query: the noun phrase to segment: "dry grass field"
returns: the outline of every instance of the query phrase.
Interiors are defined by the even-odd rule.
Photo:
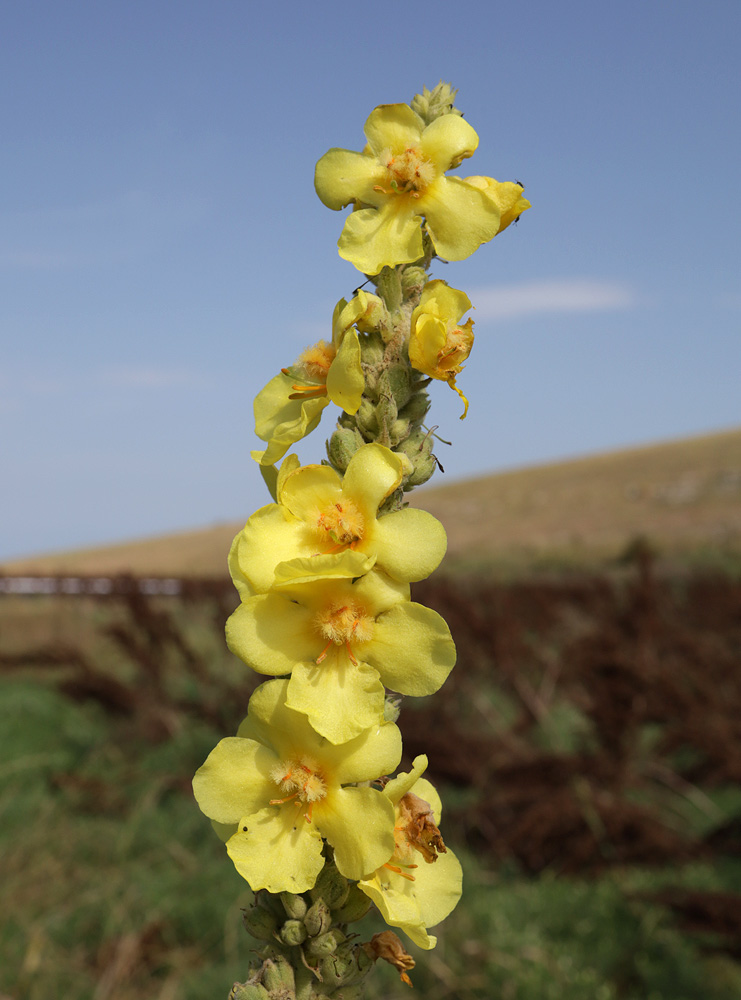
[[[447,568],[499,565],[504,568],[531,568],[539,563],[566,566],[613,559],[637,536],[645,537],[664,556],[699,557],[705,561],[741,555],[741,428],[716,434],[607,453],[423,488],[410,495],[412,504],[430,511],[445,524],[449,540]],[[226,574],[226,552],[241,523],[235,522],[190,532],[168,535],[95,549],[61,553],[6,563],[0,569],[6,572],[62,572],[218,576]],[[440,475],[433,482],[445,483]]]

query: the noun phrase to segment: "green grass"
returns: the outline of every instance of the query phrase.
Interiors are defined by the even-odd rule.
[[[113,722],[93,705],[73,703],[42,683],[19,679],[3,682],[0,704],[0,843],[4,872],[0,891],[0,993],[17,1000],[225,1000],[232,981],[245,977],[253,944],[241,927],[240,910],[252,897],[190,795],[189,778],[222,734],[203,724],[184,720],[171,739],[154,745],[142,743],[130,721]],[[462,903],[439,932],[439,946],[431,953],[416,952],[415,996],[441,998],[521,1000],[730,1000],[741,995],[741,971],[730,959],[704,956],[695,942],[679,931],[666,910],[636,896],[665,884],[736,890],[741,882],[741,863],[694,865],[680,871],[621,870],[595,880],[526,876],[506,865],[497,870],[462,851],[467,886]],[[391,1000],[411,996],[390,967],[373,973],[369,996]],[[564,718],[558,740],[565,740],[569,722]]]

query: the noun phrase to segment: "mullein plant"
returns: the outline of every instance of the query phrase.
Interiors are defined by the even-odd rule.
[[[453,105],[455,90],[442,83],[405,104],[381,105],[369,114],[362,151],[332,148],[316,164],[315,187],[321,201],[334,211],[350,206],[338,244],[340,255],[364,274],[364,287],[336,305],[326,339],[310,346],[255,397],[256,433],[266,447],[253,453],[274,500],[251,515],[230,549],[229,568],[241,601],[225,627],[229,649],[266,680],[254,691],[237,734],[220,742],[194,777],[195,798],[225,844],[228,855],[256,895],[243,920],[251,935],[263,942],[245,983],[233,984],[231,1000],[334,997],[343,1000],[362,996],[364,978],[379,957],[393,964],[407,984],[414,961],[394,931],[384,931],[365,941],[351,926],[375,906],[386,922],[424,950],[436,945],[431,929],[453,910],[461,894],[461,866],[440,835],[441,800],[424,774],[428,758],[418,755],[408,771],[399,771],[403,742],[397,722],[401,696],[423,697],[439,690],[456,662],[455,646],[443,617],[410,599],[410,584],[426,578],[441,562],[447,545],[443,526],[429,513],[406,506],[405,493],[429,480],[436,468],[432,431],[425,423],[432,380],[445,382],[469,404],[456,382],[473,345],[473,319],[462,320],[472,306],[465,293],[428,274],[436,258],[460,261],[501,232],[529,206],[520,183],[448,175],[477,149],[478,135]],[[290,447],[314,429],[330,402],[341,409],[322,464],[302,465]]]

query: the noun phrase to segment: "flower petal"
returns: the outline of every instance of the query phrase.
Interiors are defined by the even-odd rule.
[[[363,731],[378,724],[383,718],[385,692],[376,670],[363,663],[352,664],[344,649],[331,650],[323,663],[298,663],[293,669],[288,687],[287,706],[308,716],[309,722],[316,731],[334,744],[342,744],[355,738]]]
[[[438,255],[447,260],[463,260],[472,254],[482,244],[492,239],[500,228],[500,213],[498,207],[484,192],[458,178],[442,177],[428,187],[418,204],[418,211],[426,216],[428,232]]]
[[[367,521],[375,520],[378,509],[385,499],[399,486],[402,480],[402,459],[386,447],[377,443],[362,445],[350,459],[342,483],[343,492],[357,504]]]
[[[339,255],[364,273],[375,276],[383,267],[412,262],[422,257],[423,245],[421,225],[422,219],[416,207],[411,211],[406,198],[400,194],[386,199],[379,209],[369,208],[352,212],[347,218],[338,243]]]
[[[274,754],[253,740],[230,736],[220,741],[194,776],[193,787],[195,798],[204,814],[221,824],[236,823],[245,815],[253,813],[266,805],[276,787],[270,776],[270,771],[276,761]]]
[[[452,167],[456,166],[464,159],[472,156],[478,146],[479,141],[477,133],[469,123],[460,116],[450,114],[437,117],[423,132],[420,143],[422,155],[434,164],[438,173],[443,173]]]
[[[314,823],[334,849],[335,862],[339,871],[347,878],[360,879],[384,863],[394,851],[394,808],[383,793],[368,787],[350,787],[340,789],[314,806]]]
[[[294,516],[302,521],[312,522],[316,520],[317,512],[336,502],[342,494],[342,479],[334,469],[326,465],[313,464],[298,467],[291,475],[287,476],[278,495],[279,502],[287,507]]]
[[[363,651],[364,659],[377,668],[385,686],[400,693],[415,696],[429,695],[438,690],[449,674],[455,663],[456,657],[455,647],[445,620],[433,610],[413,602],[406,602],[395,606],[376,620],[373,640]]]
[[[401,152],[411,146],[417,146],[425,129],[423,120],[406,104],[399,103],[378,106],[371,112],[363,128],[371,151],[377,156],[388,148],[394,153]]]
[[[359,881],[358,886],[375,904],[386,922],[390,925],[402,929],[416,945],[428,951],[436,945],[436,938],[427,934],[414,888],[414,883],[387,869],[379,868],[371,878]]]
[[[355,201],[365,204],[378,204],[380,195],[373,188],[382,184],[386,178],[386,170],[375,158],[361,153],[339,148],[332,148],[320,158],[316,166],[314,180],[316,192],[323,203],[332,210],[338,210]]]
[[[273,465],[283,456],[290,446],[308,434],[318,425],[322,411],[330,403],[326,395],[304,399],[288,399],[294,391],[294,380],[286,375],[278,374],[257,395],[254,402],[254,411],[257,436],[269,444],[264,452],[252,454],[261,465]]]
[[[443,525],[428,512],[412,508],[407,508],[384,515],[376,520],[375,542],[379,565],[394,579],[405,582],[415,582],[426,578],[438,567],[446,552],[447,538]]]
[[[249,598],[238,607],[226,622],[226,639],[229,649],[255,671],[263,674],[284,675],[290,672],[297,661],[313,658],[316,654],[317,639],[311,628],[311,612],[280,594],[268,593]]]
[[[243,600],[252,595],[266,592],[273,586],[276,563],[290,559],[295,555],[297,545],[301,544],[305,533],[303,524],[285,515],[283,508],[275,503],[259,509],[250,517],[242,530],[235,538],[229,553],[229,569],[236,587]]]
[[[500,210],[501,216],[499,232],[501,232],[517,219],[525,211],[531,207],[530,202],[522,195],[523,189],[522,185],[512,182],[499,182],[491,178],[480,176],[464,178],[465,183],[470,184],[484,191],[497,205]]]
[[[243,819],[236,834],[227,842],[227,850],[237,870],[254,891],[264,889],[272,893],[288,892],[301,893],[313,887],[324,864],[322,854],[323,844],[321,835],[313,823],[307,823],[303,815],[290,805],[279,807],[268,807]]]
[[[285,679],[275,679],[263,683],[253,693],[248,704],[248,714],[238,729],[238,736],[258,742],[271,749],[283,760],[295,753],[306,753],[313,756],[324,755],[324,748],[328,746],[327,741],[316,733],[305,716],[287,707],[285,702],[289,680]]]
[[[456,856],[448,847],[447,852],[438,855],[436,862],[428,864],[423,861],[415,871],[414,892],[419,906],[422,919],[425,927],[433,927],[449,915],[459,901],[462,890],[462,868]]]
[[[373,780],[383,775],[392,773],[398,765],[401,758],[402,746],[401,733],[398,727],[392,723],[381,722],[342,745],[327,745],[321,750],[322,758],[331,768],[337,782],[341,784]]]
[[[419,755],[413,759],[412,770],[409,772],[401,772],[394,778],[388,782],[384,788],[384,793],[392,802],[396,806],[401,798],[418,782],[428,765],[428,758],[424,755]],[[439,817],[435,820],[439,822]]]
[[[329,369],[326,381],[327,392],[331,401],[350,414],[356,413],[360,406],[365,385],[365,379],[361,365],[361,350],[357,331],[349,329],[343,338],[336,356]]]

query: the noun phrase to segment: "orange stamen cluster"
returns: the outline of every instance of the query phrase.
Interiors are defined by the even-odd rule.
[[[434,179],[437,174],[434,165],[421,154],[419,150],[413,147],[407,147],[403,153],[393,155],[390,150],[383,151],[379,158],[388,171],[389,179],[389,189],[377,184],[374,189],[385,194],[398,194],[407,193],[416,199]]]
[[[344,498],[342,500],[332,503],[317,512],[316,519],[316,527],[320,537],[334,543],[332,551],[336,551],[349,547],[353,550],[363,537],[365,526],[365,521],[363,515],[355,503],[351,500]]]
[[[309,805],[304,814],[307,821],[311,823],[313,804],[326,796],[326,782],[316,761],[306,755],[301,755],[276,764],[271,772],[271,777],[280,787],[282,791],[290,793],[284,797],[269,800],[271,805],[278,805],[295,800]]]
[[[368,615],[365,608],[353,601],[342,604],[333,604],[316,615],[315,626],[318,632],[327,640],[327,644],[315,663],[320,664],[325,659],[329,650],[333,644],[338,646],[345,645],[351,661],[356,666],[358,662],[351,648],[351,643],[361,643],[369,641],[373,635],[375,619]]]

